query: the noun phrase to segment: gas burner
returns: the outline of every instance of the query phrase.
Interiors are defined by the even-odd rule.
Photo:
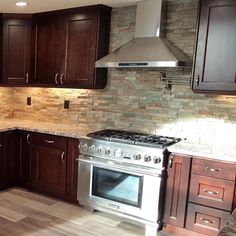
[[[106,129],[108,130],[104,130],[88,134],[88,138],[89,137],[111,141],[130,144],[140,145],[153,147],[164,148],[169,146],[182,140],[179,138],[169,137],[165,136],[151,135],[143,133],[137,132],[122,131],[120,130]]]

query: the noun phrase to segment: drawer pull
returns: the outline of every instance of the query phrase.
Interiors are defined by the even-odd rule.
[[[206,167],[206,171],[207,170],[211,172],[221,172],[222,170],[221,169],[217,169],[208,167]]]
[[[65,162],[64,158],[65,152],[62,152],[61,157],[61,162],[64,163]]]
[[[54,144],[54,141],[52,140],[44,140],[45,142],[50,144]]]
[[[1,145],[0,143],[0,147],[3,147],[2,143]]]
[[[209,194],[212,195],[216,195],[220,193],[216,191],[214,191],[208,190],[204,190],[204,192]]]
[[[207,224],[215,224],[215,221],[208,219],[204,218],[200,218],[200,220]]]
[[[30,139],[30,134],[27,134],[26,140],[27,138],[27,143],[30,144],[29,137]]]

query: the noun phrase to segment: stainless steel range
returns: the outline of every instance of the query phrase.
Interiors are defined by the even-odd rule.
[[[108,212],[146,224],[146,235],[155,235],[157,230],[162,227],[162,222],[165,192],[166,177],[167,175],[166,171],[169,160],[169,154],[167,147],[181,140],[177,138],[151,135],[141,133],[112,130],[105,130],[89,134],[88,137],[80,139],[80,147],[78,185],[78,200],[80,204],[99,210]]]

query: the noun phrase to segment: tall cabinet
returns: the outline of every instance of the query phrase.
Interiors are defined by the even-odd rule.
[[[2,51],[3,55],[2,60],[2,77],[3,83],[11,85],[24,84],[29,84],[30,68],[30,45],[31,23],[32,15],[24,14],[3,14],[2,17],[3,34]]]
[[[207,92],[236,94],[236,20],[236,0],[199,0],[199,19],[196,44],[195,60],[193,72],[192,88],[196,92]]]
[[[108,52],[109,33],[110,25],[110,13],[111,9],[102,5],[97,6],[78,8],[61,11],[57,11],[37,14],[34,15],[32,37],[33,41],[32,48],[33,55],[31,67],[33,72],[32,83],[41,84],[47,84],[53,87],[95,88],[103,88],[106,84],[106,69],[95,69],[95,62],[102,57]]]

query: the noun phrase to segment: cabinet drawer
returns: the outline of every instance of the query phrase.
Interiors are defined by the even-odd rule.
[[[188,206],[186,228],[193,231],[211,236],[216,236],[225,223],[227,219],[230,215],[230,214],[231,213],[220,210],[213,209],[208,207],[201,206],[189,203]]]
[[[231,211],[232,209],[234,193],[234,187],[235,183],[231,181],[224,180],[211,178],[209,177],[194,175],[192,175],[191,178],[190,190],[189,197],[189,201],[192,202],[225,210]]]
[[[67,147],[67,138],[58,136],[51,135],[38,133],[33,133],[31,137],[31,142],[38,145],[51,147],[61,149],[66,149]]]
[[[194,174],[207,176],[217,178],[224,179],[228,180],[235,181],[236,169],[236,165],[232,164],[219,162],[217,161],[194,158],[193,160],[192,167],[192,173]]]

